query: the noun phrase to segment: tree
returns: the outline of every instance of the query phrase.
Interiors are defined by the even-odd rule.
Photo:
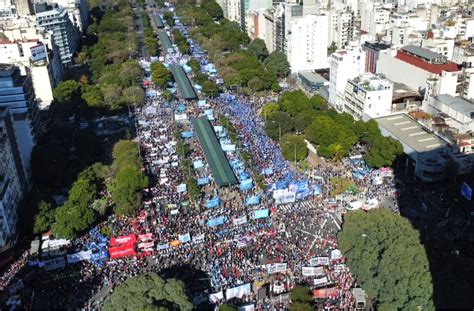
[[[35,214],[33,232],[37,234],[40,234],[49,230],[54,221],[54,210],[51,205],[51,204],[44,201],[39,201],[38,211],[36,215]]]
[[[269,102],[262,107],[261,115],[262,115],[265,120],[267,117],[275,112],[279,111],[279,106],[277,103],[273,102]]]
[[[292,131],[293,127],[293,122],[290,116],[286,112],[277,111],[267,117],[265,124],[265,128],[267,133],[271,138],[275,140],[279,140],[281,136]]]
[[[222,8],[218,5],[216,1],[212,0],[201,1],[201,7],[203,7],[207,12],[210,15],[215,19],[219,20],[223,18],[223,12]]]
[[[185,290],[184,283],[175,279],[163,279],[155,273],[148,273],[128,279],[123,283],[116,287],[112,295],[104,302],[104,311],[137,310],[177,310],[188,311],[192,310],[193,306],[186,295]]]
[[[306,144],[302,136],[290,134],[283,135],[281,143],[280,143],[282,151],[283,156],[289,161],[301,161],[306,159],[308,152]]]
[[[89,107],[98,107],[102,106],[104,102],[103,98],[102,93],[99,87],[94,85],[84,85],[83,88],[83,93],[81,97],[82,97]]]
[[[102,178],[98,176],[94,167],[95,166],[90,166],[80,173],[77,180],[74,183],[71,188],[68,195],[68,199],[64,205],[56,209],[55,216],[55,222],[53,226],[53,232],[57,237],[73,238],[90,227],[93,224],[97,221],[97,213],[90,207],[98,195],[100,186],[103,182]]]
[[[350,212],[345,215],[343,227],[337,236],[340,248],[347,260],[352,272],[357,278],[377,309],[382,310],[417,310],[419,306],[424,310],[434,310],[433,297],[433,285],[426,252],[420,241],[420,236],[407,219],[386,209],[374,209],[367,212],[359,210]]]
[[[79,94],[80,90],[80,83],[75,81],[76,80],[67,80],[61,82],[54,88],[53,93],[54,99],[60,103],[66,103],[71,102],[72,99]]]
[[[264,61],[269,55],[265,42],[261,39],[260,38],[256,38],[249,44],[247,48],[250,53],[257,57],[260,61]]]
[[[158,86],[162,88],[164,88],[165,87],[167,82],[172,81],[172,75],[171,73],[162,63],[158,62],[154,62],[151,66],[152,81]]]
[[[202,89],[206,96],[211,97],[215,97],[219,95],[220,91],[220,90],[218,86],[215,82],[211,81],[207,80],[209,81],[205,81],[202,85]]]
[[[123,93],[123,96],[127,102],[128,103],[135,106],[141,106],[143,103],[145,95],[145,93],[141,87],[139,86],[131,86],[123,90],[122,95]]]
[[[291,301],[290,310],[301,311],[308,311],[313,310],[312,306],[311,305],[312,301],[312,297],[307,287],[303,285],[296,285],[293,289],[290,294]]]
[[[141,190],[148,186],[148,178],[143,173],[139,167],[129,165],[119,169],[115,178],[109,186],[112,198],[116,205],[115,212],[120,215],[129,215],[131,214],[140,208],[141,200]]]
[[[237,308],[234,306],[230,304],[226,303],[219,306],[219,311],[237,311]]]
[[[290,72],[290,65],[285,54],[282,53],[277,51],[273,51],[264,61],[264,65],[268,68],[272,70],[276,73],[278,77],[286,77]]]
[[[337,50],[337,46],[336,41],[335,43],[334,40],[328,48],[328,55],[329,55],[333,53]]]
[[[365,160],[367,164],[372,167],[378,168],[386,166],[392,166],[397,157],[403,153],[403,147],[399,141],[394,139],[390,137],[385,137],[381,135],[375,139],[369,151],[365,156]]]
[[[195,74],[200,72],[200,67],[201,69],[199,61],[195,59],[191,59],[191,60],[187,62],[187,65],[192,68],[192,70]]]
[[[286,112],[294,117],[297,114],[303,111],[308,111],[313,109],[307,96],[300,90],[296,91],[291,91],[283,93],[279,99],[280,109]]]

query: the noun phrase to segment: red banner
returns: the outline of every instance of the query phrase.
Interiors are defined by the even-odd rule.
[[[117,237],[115,238],[111,238],[110,244],[111,246],[126,245],[133,245],[136,241],[136,236],[132,234],[129,234],[131,235]]]
[[[335,295],[337,294],[337,290],[336,287],[333,287],[329,288],[317,289],[313,290],[313,298],[325,299]]]
[[[114,259],[129,256],[134,256],[137,254],[136,253],[132,245],[126,245],[122,246],[109,248],[109,252],[110,258]]]

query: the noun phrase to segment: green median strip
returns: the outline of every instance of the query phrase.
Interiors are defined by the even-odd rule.
[[[224,186],[236,184],[238,182],[222,150],[213,130],[212,129],[210,124],[206,117],[192,119],[191,121],[198,136],[199,141],[203,149],[206,159],[209,164],[216,183],[220,186]]]

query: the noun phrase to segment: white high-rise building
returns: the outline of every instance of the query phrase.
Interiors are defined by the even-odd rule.
[[[311,70],[329,67],[328,66],[327,56],[328,38],[328,17],[325,15],[307,15],[302,18],[293,20],[290,24],[288,39],[287,44],[288,49],[287,54],[288,60],[291,66],[292,72],[297,72],[303,70]]]
[[[356,77],[363,73],[365,68],[365,53],[361,47],[353,47],[349,49],[337,51],[330,56],[330,75],[329,98],[329,104],[339,111],[343,111],[345,99],[345,89],[348,80]]]
[[[366,121],[373,118],[385,117],[392,113],[393,83],[390,81],[380,76],[371,73],[367,73],[348,81],[345,90],[345,101],[343,111],[351,115],[356,120],[362,120]]]
[[[8,108],[0,108],[0,199],[0,248],[4,248],[10,242],[14,239],[16,232],[17,213],[19,204],[27,187],[27,179],[24,170],[13,123],[14,122]]]
[[[68,13],[68,17],[69,17],[73,25],[82,33],[84,32],[88,24],[88,4],[87,0],[48,0],[50,5],[56,4],[66,9]]]
[[[361,3],[361,30],[368,32],[370,35],[374,36],[378,34],[385,34],[385,31],[389,28],[390,24],[390,10],[380,3],[367,2],[369,3]]]
[[[27,75],[27,69],[30,71],[37,102],[40,110],[47,111],[53,99],[52,90],[62,79],[63,71],[60,58],[59,50],[55,44],[51,33],[40,29],[36,29],[35,22],[31,18],[21,21],[17,21],[3,24],[0,29],[6,38],[0,41],[0,63],[13,64],[19,66],[22,75]]]
[[[354,26],[355,18],[354,13],[350,11],[341,11],[333,10],[328,13],[329,21],[329,46],[334,42],[335,42],[337,49],[342,49],[347,44],[354,39],[355,29],[355,24]]]
[[[79,38],[79,31],[72,23],[69,17],[67,10],[62,7],[55,4],[53,5],[49,5],[45,3],[36,3],[35,6],[37,27],[41,27],[53,33],[54,41],[58,47],[62,63],[64,66],[68,66],[72,65],[72,58],[77,49]]]

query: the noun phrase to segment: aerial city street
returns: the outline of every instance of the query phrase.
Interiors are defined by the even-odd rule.
[[[440,0],[397,1],[283,0],[110,0],[42,1],[12,0],[0,5],[0,310],[422,310],[474,308],[474,214],[474,84],[470,86],[474,51],[474,6],[466,1]]]

